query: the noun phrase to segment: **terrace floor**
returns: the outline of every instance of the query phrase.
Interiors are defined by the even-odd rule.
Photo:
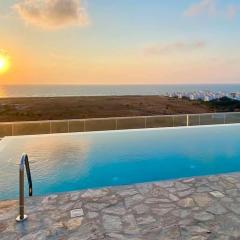
[[[101,189],[67,193],[42,197],[34,197],[26,200],[26,211],[29,216],[28,220],[22,223],[16,223],[15,218],[17,214],[17,201],[0,201],[0,240],[8,239],[35,240],[43,239],[96,240],[168,240],[203,240],[207,239],[226,240],[240,239],[240,174],[225,175],[194,178],[175,181],[162,182]]]

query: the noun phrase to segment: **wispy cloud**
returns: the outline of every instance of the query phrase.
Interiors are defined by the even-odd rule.
[[[227,9],[226,13],[228,18],[232,19],[235,18],[235,17],[240,9],[240,7],[236,5],[229,5],[227,8]]]
[[[192,17],[202,15],[215,16],[219,16],[226,17],[229,19],[233,19],[237,15],[240,10],[240,6],[231,4],[230,3],[223,7],[219,4],[219,0],[198,0],[198,2],[188,7],[184,13],[185,16]]]
[[[201,0],[196,3],[190,6],[184,13],[185,16],[196,16],[204,14],[206,14],[210,16],[215,15],[217,11],[216,6],[216,0]]]
[[[15,4],[14,8],[23,20],[27,23],[43,28],[51,29],[60,28],[68,26],[84,26],[88,24],[88,17],[86,11],[86,9],[82,6],[82,2],[79,0],[22,0]]]
[[[176,53],[196,50],[197,49],[201,49],[205,47],[206,45],[207,44],[203,41],[194,41],[192,42],[178,42],[167,44],[155,44],[147,46],[144,49],[144,53],[147,55],[159,55]]]

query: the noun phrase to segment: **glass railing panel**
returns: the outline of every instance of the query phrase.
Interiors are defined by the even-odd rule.
[[[173,117],[171,116],[152,116],[150,117],[146,117],[146,127],[149,128],[167,127],[173,127]]]
[[[220,124],[224,124],[225,122],[225,114],[219,113],[221,114],[215,113],[217,114],[204,114],[200,115],[200,125],[205,125]]]
[[[12,124],[10,123],[0,123],[0,138],[7,136],[11,136],[12,134]]]
[[[187,126],[187,115],[176,115],[174,116],[173,117],[173,125],[174,127],[183,126]]]
[[[104,119],[86,119],[85,122],[85,131],[98,131],[111,130],[115,130],[116,128],[116,120],[112,118],[108,118]]]
[[[50,132],[50,122],[46,121],[41,121],[43,122],[25,122],[13,123],[13,135],[27,135],[44,134],[49,134]]]
[[[84,130],[84,120],[69,120],[69,132],[83,132]]]
[[[145,117],[133,117],[129,118],[118,118],[117,121],[117,128],[115,129],[138,129],[145,128],[146,124],[145,126]]]
[[[51,133],[67,133],[69,130],[68,120],[64,120],[66,121],[51,121]]]
[[[189,115],[188,118],[188,126],[195,126],[200,125],[200,115],[198,115],[192,114],[194,115]]]
[[[225,116],[225,123],[229,123],[227,124],[232,123],[240,123],[240,112],[238,113],[226,113]]]

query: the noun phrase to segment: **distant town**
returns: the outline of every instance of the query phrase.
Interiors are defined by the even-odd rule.
[[[192,101],[197,100],[201,100],[207,102],[212,101],[210,100],[220,99],[224,97],[227,97],[231,99],[240,101],[240,92],[234,92],[230,93],[222,92],[215,92],[209,91],[205,90],[207,91],[203,91],[185,92],[178,92],[168,93],[165,95],[171,98],[180,98],[178,99],[187,98]]]

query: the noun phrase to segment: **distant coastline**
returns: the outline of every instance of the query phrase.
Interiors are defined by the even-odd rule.
[[[168,93],[179,92],[209,91],[214,92],[224,92],[228,93],[235,92],[240,92],[240,84],[181,84],[183,85],[178,84],[174,85],[16,85],[0,86],[0,98],[17,97],[47,97],[88,96],[113,96],[146,95],[164,95]]]

